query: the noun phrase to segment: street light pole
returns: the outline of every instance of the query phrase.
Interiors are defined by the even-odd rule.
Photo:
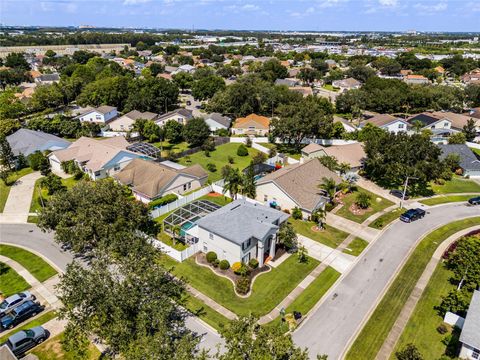
[[[400,208],[404,207],[403,206],[403,202],[405,201],[406,192],[408,184],[409,179],[419,179],[416,177],[411,177],[407,176],[404,185],[404,189],[402,194],[402,198],[400,204]]]

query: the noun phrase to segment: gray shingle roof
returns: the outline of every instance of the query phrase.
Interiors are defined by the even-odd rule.
[[[439,146],[442,152],[440,158],[442,159],[446,158],[450,154],[458,154],[460,157],[460,167],[465,170],[476,170],[476,171],[480,170],[480,161],[468,146],[464,144],[442,144],[437,146]]]
[[[263,205],[250,203],[244,200],[236,200],[229,204],[197,221],[197,225],[201,228],[220,236],[236,244],[240,245],[252,237],[262,240],[272,231],[279,229],[275,223],[279,224],[288,219],[288,215],[282,212]]]
[[[173,115],[178,114],[183,116],[188,120],[192,119],[193,117],[193,112],[194,111],[183,108],[179,108],[179,109],[174,110],[164,114],[160,116],[156,119],[156,121],[160,121],[164,119],[168,118]]]
[[[11,135],[7,136],[7,140],[15,156],[21,153],[27,156],[37,151],[54,150],[62,149],[68,147],[71,143],[68,141],[54,135],[38,131],[22,128]]]
[[[211,113],[205,118],[213,120],[219,124],[224,126],[228,128],[231,125],[232,119],[226,116],[222,116],[221,114],[217,113]]]
[[[474,292],[467,314],[460,337],[460,341],[465,344],[467,344],[477,349],[480,349],[480,291],[474,291]]]

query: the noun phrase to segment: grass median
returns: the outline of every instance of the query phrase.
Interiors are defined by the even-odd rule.
[[[0,254],[13,260],[17,262],[25,268],[29,272],[38,280],[42,282],[57,274],[56,270],[40,257],[28,251],[18,247],[7,245],[0,245]]]
[[[421,200],[420,203],[431,206],[447,203],[456,202],[464,202],[475,196],[476,195],[452,195],[448,196],[442,196],[434,197],[429,199]]]
[[[369,243],[366,241],[360,238],[356,237],[343,251],[343,253],[354,256],[359,256],[368,245]]]
[[[376,229],[382,229],[389,224],[400,217],[400,215],[406,210],[403,208],[398,208],[384,214],[380,216],[371,223],[368,226]]]
[[[346,357],[347,360],[369,360],[374,359],[383,344],[396,320],[414,288],[417,282],[440,243],[461,230],[480,224],[480,217],[475,217],[453,222],[443,226],[433,231],[422,239],[413,252],[390,286],[382,299],[352,345]]]
[[[318,231],[312,229],[317,226],[313,221],[296,220],[290,217],[289,222],[294,226],[295,232],[332,248],[336,248],[341,243],[350,235],[345,232],[328,225],[325,225],[325,229]]]

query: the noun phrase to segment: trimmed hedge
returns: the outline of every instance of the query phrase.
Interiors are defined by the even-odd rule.
[[[226,260],[221,260],[219,264],[220,269],[222,270],[226,270],[230,268],[230,265],[228,261]]]
[[[158,199],[151,201],[148,205],[150,209],[163,206],[169,203],[173,202],[178,199],[178,196],[175,194],[168,194]]]
[[[248,156],[249,152],[248,154],[248,150],[247,148],[244,144],[240,144],[237,150],[237,155],[242,157],[244,156]]]
[[[217,254],[215,252],[211,251],[206,254],[206,260],[210,263],[212,263],[217,260]]]
[[[242,277],[236,281],[236,291],[240,294],[244,295],[248,293],[250,289],[250,285],[251,283],[249,278],[247,277]]]
[[[249,266],[253,269],[257,268],[259,265],[259,263],[257,259],[253,258],[249,260]]]

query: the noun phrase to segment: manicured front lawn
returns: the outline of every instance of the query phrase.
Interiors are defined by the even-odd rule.
[[[476,217],[467,219],[456,221],[441,227],[427,235],[417,246],[389,288],[351,347],[346,357],[347,360],[351,360],[374,359],[390,331],[397,318],[423,272],[439,244],[450,236],[462,230],[479,224],[480,217]]]
[[[462,193],[476,193],[476,192],[480,193],[480,184],[477,183],[471,180],[458,177],[455,177],[451,179],[453,180],[447,181],[444,185],[440,185],[432,183],[431,187],[435,194],[441,194]]]
[[[213,273],[210,269],[196,264],[193,258],[188,259],[182,263],[178,263],[164,254],[160,261],[168,268],[173,267],[173,274],[179,277],[183,277],[189,284],[218,303],[239,315],[247,315],[251,313],[260,316],[269,312],[295,288],[319,263],[317,260],[310,258],[307,263],[299,263],[296,255],[291,256],[276,268],[274,268],[269,272],[258,276],[253,285],[252,294],[246,298],[241,298],[236,295],[233,288],[233,284],[228,280]]]
[[[42,188],[41,184],[43,179],[44,178],[39,178],[41,179],[36,180],[32,200],[30,207],[30,213],[34,213],[39,212],[46,203],[50,197],[46,188]],[[62,184],[68,189],[70,189],[80,180],[76,180],[73,176],[65,179],[61,179]]]
[[[3,343],[5,341],[12,335],[16,332],[34,327],[43,325],[44,324],[50,320],[56,317],[57,315],[55,311],[49,311],[28,322],[20,326],[15,328],[15,331],[8,334],[0,338],[0,343]]]
[[[57,271],[40,257],[26,250],[14,246],[4,245],[0,245],[0,254],[13,260],[20,264],[28,271],[38,280],[42,282],[57,274]]]
[[[325,229],[321,231],[315,231],[311,229],[316,225],[314,222],[301,220],[296,220],[290,217],[289,221],[293,226],[296,232],[297,233],[316,241],[333,248],[335,248],[347,238],[349,234],[333,227],[325,224]]]
[[[443,296],[447,295],[449,291],[457,288],[449,280],[453,274],[443,263],[439,263],[412,314],[395,348],[395,352],[404,348],[407,344],[411,343],[415,344],[426,360],[435,360],[440,358],[445,352],[447,346],[441,342],[448,334],[441,334],[435,329],[443,323],[443,319],[434,308],[440,304]],[[391,359],[394,359],[392,355]]]
[[[189,294],[185,300],[185,307],[196,316],[198,317],[214,328],[219,332],[225,325],[229,323],[229,319],[205,304],[200,300],[190,295]]]
[[[28,167],[15,172],[9,176],[8,181],[8,186],[2,181],[4,180],[0,180],[0,213],[4,213],[3,212],[10,190],[12,185],[21,177],[33,172],[33,170],[32,169]]]
[[[322,88],[330,91],[338,92],[339,90],[339,88],[337,88],[330,84],[326,84],[322,86]]]
[[[463,202],[468,200],[473,197],[475,196],[472,195],[451,195],[447,196],[442,196],[434,197],[429,199],[421,200],[420,203],[431,206],[441,204],[455,202]]]
[[[347,248],[343,250],[343,253],[350,254],[348,255],[356,256],[360,255],[363,250],[367,247],[369,243],[366,241],[360,238],[356,237],[347,247]]]
[[[221,179],[221,169],[227,164],[235,168],[242,170],[249,165],[252,159],[252,156],[259,152],[257,150],[252,148],[248,148],[249,156],[237,156],[237,149],[242,144],[236,143],[228,143],[216,147],[215,151],[210,152],[210,157],[205,156],[204,152],[202,151],[193,154],[179,159],[179,163],[186,166],[196,164],[200,164],[209,174],[209,180],[213,182]],[[207,169],[207,164],[214,164],[216,167],[216,171],[212,172]],[[230,155],[234,160],[234,164],[230,164],[228,160]]]
[[[394,203],[380,196],[360,187],[357,187],[358,190],[346,195],[342,200],[344,204],[339,210],[336,214],[347,219],[360,223],[364,221],[369,217],[377,212],[381,211],[390,206],[394,205]],[[355,203],[356,197],[359,192],[363,192],[368,194],[371,196],[371,200],[370,211],[366,211],[364,214],[360,214],[356,215],[349,210],[350,206]],[[376,200],[379,199],[379,201]]]
[[[403,208],[397,208],[393,210],[382,215],[375,220],[371,223],[368,226],[376,229],[381,229],[400,217],[400,215],[406,210]]]
[[[75,360],[74,354],[67,352],[63,350],[61,342],[63,337],[63,333],[62,333],[48,340],[42,344],[34,348],[31,353],[37,356],[41,360]],[[89,344],[88,353],[83,359],[88,360],[96,360],[101,358],[101,354],[94,344]]]
[[[7,297],[16,293],[29,289],[30,285],[26,282],[24,278],[20,276],[17,272],[7,265],[1,262],[0,263],[0,292],[3,296]]]

